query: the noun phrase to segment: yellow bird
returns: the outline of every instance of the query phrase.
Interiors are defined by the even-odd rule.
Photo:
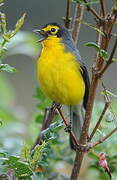
[[[81,112],[80,114],[81,108],[73,105],[78,105],[82,103],[83,100],[83,107],[86,108],[87,101],[89,92],[89,78],[86,67],[85,66],[83,60],[82,60],[78,50],[77,50],[75,46],[71,35],[69,31],[65,28],[56,23],[48,23],[40,30],[36,30],[42,37],[43,38],[38,41],[40,41],[42,45],[42,49],[39,57],[37,63],[37,72],[40,85],[44,93],[53,101],[60,104],[69,105],[71,108],[71,115],[72,129],[78,139],[80,135],[83,123],[83,119],[81,117]],[[73,149],[73,144],[71,140],[71,145]]]

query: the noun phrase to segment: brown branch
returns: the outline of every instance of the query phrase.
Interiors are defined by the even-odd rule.
[[[64,19],[65,27],[69,29],[71,21],[70,14],[70,8],[71,0],[67,0],[66,11],[66,16],[62,19]]]
[[[116,51],[117,47],[117,38],[116,38],[112,51],[108,60],[106,64],[99,74],[101,77],[103,75],[106,70],[107,70],[111,63],[112,65],[113,61],[113,57]]]
[[[104,84],[102,80],[102,85],[103,89],[105,102],[109,102],[110,103],[110,98],[107,92],[106,86]],[[110,105],[110,106],[111,106],[112,105]]]
[[[57,109],[66,127],[69,127],[69,123],[67,121],[64,117],[62,110],[58,107],[57,108]],[[73,132],[70,130],[69,132],[73,139],[77,147],[79,147],[79,144]]]
[[[102,16],[104,19],[105,15],[105,0],[100,0],[100,4]]]
[[[96,125],[93,130],[89,138],[88,137],[88,142],[90,142],[95,134],[98,128],[99,127],[102,120],[108,108],[110,103],[108,102],[106,102],[103,110],[100,116],[98,121],[97,121]]]
[[[105,136],[101,138],[95,143],[92,145],[92,148],[96,146],[97,146],[97,145],[102,143],[106,140],[113,134],[117,131],[117,127],[115,128],[109,133]]]
[[[80,141],[81,144],[85,144],[87,143],[88,131],[91,118],[93,107],[96,91],[98,83],[98,79],[96,75],[94,70],[95,68],[92,69],[92,77],[91,84],[90,88],[88,101],[86,110],[84,123],[82,131],[82,133]],[[77,150],[76,155],[73,168],[72,171],[71,177],[70,180],[77,180],[77,178],[78,178],[81,166],[84,156],[84,152],[78,151]],[[101,35],[102,34],[98,35],[98,42],[101,42]],[[96,62],[98,58],[98,55],[96,55]],[[96,67],[96,63],[95,61],[95,65]]]
[[[98,84],[100,77],[98,76],[98,72],[102,69],[104,62],[103,56],[102,58],[99,54],[98,52],[95,57],[97,57],[96,58],[93,65],[92,72],[92,77],[91,84],[90,88],[88,101],[85,116],[85,118],[82,130],[82,134],[80,139],[79,144],[86,145],[87,143],[88,132],[91,119],[92,115],[92,113],[94,102],[95,97]],[[77,180],[77,179],[79,175],[80,170],[85,153],[82,151],[77,151],[74,163],[70,180]],[[110,34],[112,30],[113,25],[113,21],[108,21],[108,19],[104,19],[103,22],[103,24],[100,24],[99,29],[103,31],[101,32],[105,32]],[[107,37],[100,34],[98,37],[98,43],[100,44],[100,48],[105,50],[106,51],[107,51],[109,43],[111,36]],[[87,3],[87,1],[85,0],[84,1]],[[89,5],[88,7],[90,7]]]
[[[89,98],[87,105],[85,117],[84,123],[82,131],[81,139],[80,140],[80,144],[84,144],[84,146],[87,142],[88,131],[91,118],[92,112],[94,101],[95,96],[97,87],[98,80],[95,75],[93,75],[90,89]],[[85,153],[82,151],[78,151],[77,150],[75,159],[74,163],[74,167],[73,167],[71,176],[70,180],[77,180],[77,178],[79,174],[83,158]]]
[[[79,34],[81,25],[81,21],[83,17],[84,10],[84,6],[79,5],[81,4],[76,4],[74,16],[73,23],[72,32],[72,36],[75,43],[77,45]]]
[[[102,19],[99,14],[94,10],[96,9],[94,9],[88,4],[87,0],[83,0],[86,4],[87,9],[100,21],[102,21]]]
[[[41,132],[49,127],[49,126],[54,118],[55,114],[56,116],[56,111],[54,107],[54,104],[52,104],[51,108],[49,108],[47,109],[46,107],[43,119],[42,127],[40,131],[38,136],[37,137],[32,149],[34,149],[36,145],[41,143]]]

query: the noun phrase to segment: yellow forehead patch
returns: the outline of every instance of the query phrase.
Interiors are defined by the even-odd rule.
[[[42,29],[42,30],[47,31],[51,31],[52,28],[55,28],[57,30],[60,28],[57,26],[52,25],[48,25],[48,26]]]

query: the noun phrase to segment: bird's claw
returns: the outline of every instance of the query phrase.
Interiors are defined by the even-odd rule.
[[[71,132],[71,127],[72,129],[71,124],[70,124],[64,128],[65,132]]]

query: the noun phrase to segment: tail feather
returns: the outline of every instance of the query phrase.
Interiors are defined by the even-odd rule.
[[[72,106],[71,107],[71,118],[72,126],[72,130],[74,133],[78,141],[80,139],[82,128],[84,120],[84,117],[82,113],[82,111],[83,107],[85,111],[87,105],[88,99],[89,94],[90,82],[87,70],[85,66],[81,66],[82,71],[81,72],[85,85],[85,92],[82,105]],[[70,144],[72,149],[75,149],[74,143],[72,137],[70,137]]]
[[[75,136],[77,139],[78,141],[80,139],[82,128],[84,120],[83,113],[84,112],[80,109],[84,108],[80,106],[82,105],[77,105],[75,106],[71,106],[70,110],[71,112],[70,111],[70,116],[72,127],[72,131],[74,132]],[[75,151],[75,148],[73,140],[71,136],[70,137],[70,143],[71,149],[74,149]]]

